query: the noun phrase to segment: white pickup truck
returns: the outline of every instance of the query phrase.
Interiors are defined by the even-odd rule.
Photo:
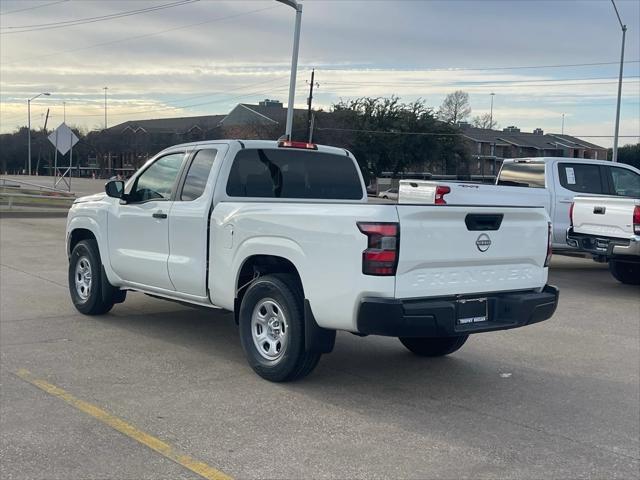
[[[66,242],[69,261],[69,291],[77,310],[89,315],[106,313],[131,290],[184,303],[233,311],[239,327],[241,342],[250,366],[262,377],[276,382],[301,378],[312,371],[321,355],[332,351],[337,330],[396,337],[411,351],[422,356],[442,356],[458,350],[470,334],[518,327],[550,319],[556,308],[559,290],[547,284],[549,257],[549,218],[543,208],[515,207],[393,205],[369,204],[360,171],[352,154],[342,149],[296,142],[248,141],[229,140],[186,144],[168,148],[147,162],[126,184],[120,181],[107,182],[104,193],[78,199],[69,211]]]
[[[638,198],[622,197],[576,197],[571,208],[571,225],[567,232],[567,242],[571,245],[593,254],[595,258],[608,262],[611,273],[619,281],[626,284],[640,285],[640,192],[635,192]]]
[[[566,241],[566,232],[569,225],[569,209],[576,195],[589,196],[628,195],[629,188],[636,192],[640,191],[640,171],[631,166],[604,161],[572,158],[552,157],[505,159],[497,178],[496,185],[459,182],[404,180],[400,182],[399,203],[412,203],[462,205],[521,205],[545,207],[552,221],[553,227],[553,250],[559,252],[576,249],[569,246]]]

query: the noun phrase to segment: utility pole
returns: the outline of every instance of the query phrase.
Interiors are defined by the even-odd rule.
[[[564,125],[565,119],[565,115],[563,112],[562,117],[562,121],[561,134],[565,135],[564,134]]]
[[[106,131],[107,127],[107,92],[108,88],[106,85],[104,88],[103,86],[104,94],[104,128]]]
[[[63,122],[66,123],[66,103],[67,102],[63,101]]]
[[[50,96],[50,92],[43,92],[29,99],[28,100],[28,150],[27,173],[31,176],[31,122],[30,105],[32,101],[41,96]]]
[[[313,135],[314,131],[315,119],[316,118],[315,113],[312,113],[310,125],[308,140],[308,143],[313,143]]]
[[[308,99],[308,115],[307,122],[308,126],[307,131],[307,138],[311,138],[312,122],[312,108],[313,94],[314,86],[319,88],[320,85],[314,81],[315,73],[315,69],[312,69],[311,77],[311,81],[309,83],[310,91]]]
[[[620,110],[621,102],[621,96],[623,72],[624,56],[625,41],[627,26],[622,23],[620,16],[614,1],[611,0],[613,6],[620,25],[622,30],[622,38],[621,55],[618,86],[617,103],[615,126],[614,141],[612,156],[612,162],[617,162],[617,157],[619,133]]]

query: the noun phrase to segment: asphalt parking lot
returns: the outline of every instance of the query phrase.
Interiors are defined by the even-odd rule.
[[[324,357],[315,372],[302,383],[272,384],[258,378],[245,363],[232,315],[188,308],[135,293],[105,317],[83,317],[74,310],[68,298],[63,218],[37,219],[0,219],[1,306],[0,315],[0,479],[159,479],[198,478],[188,459],[202,463],[205,478],[341,478],[399,478],[434,479],[473,478],[639,478],[640,469],[640,289],[616,283],[604,266],[582,259],[554,256],[550,281],[561,288],[561,303],[554,319],[522,329],[473,336],[461,351],[445,359],[414,358],[396,339],[339,334],[334,352]]]

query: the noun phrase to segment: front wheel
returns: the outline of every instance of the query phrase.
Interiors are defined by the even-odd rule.
[[[610,260],[609,263],[609,270],[614,278],[624,284],[635,285],[640,285],[640,263],[635,263]]]
[[[305,377],[316,367],[321,354],[305,350],[304,320],[302,292],[295,278],[290,275],[274,274],[259,278],[250,286],[242,300],[239,315],[240,338],[247,360],[255,372],[264,379],[275,382],[293,381]]]
[[[430,357],[436,357],[450,354],[460,349],[468,339],[468,335],[432,338],[424,337],[400,337],[399,340],[405,347],[413,353],[419,356]]]
[[[80,312],[87,315],[99,315],[109,312],[115,303],[124,301],[126,293],[113,287],[107,282],[102,282],[102,266],[97,242],[91,239],[81,241],[74,247],[69,261],[68,276],[68,283],[71,299],[76,309]]]

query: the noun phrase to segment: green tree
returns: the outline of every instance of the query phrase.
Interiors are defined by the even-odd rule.
[[[618,147],[618,162],[628,164],[636,168],[640,169],[640,142],[635,144],[628,144],[622,147]],[[611,160],[612,158],[612,149],[608,149],[608,159]]]
[[[465,170],[465,161],[468,157],[464,143],[456,128],[437,120],[432,109],[421,99],[411,103],[401,103],[397,96],[387,98],[373,98],[365,97],[349,101],[342,101],[334,105],[331,113],[317,116],[318,130],[314,138],[317,142],[346,147],[352,151],[358,160],[365,177],[371,175],[378,176],[383,172],[396,173],[407,170],[457,173]]]

